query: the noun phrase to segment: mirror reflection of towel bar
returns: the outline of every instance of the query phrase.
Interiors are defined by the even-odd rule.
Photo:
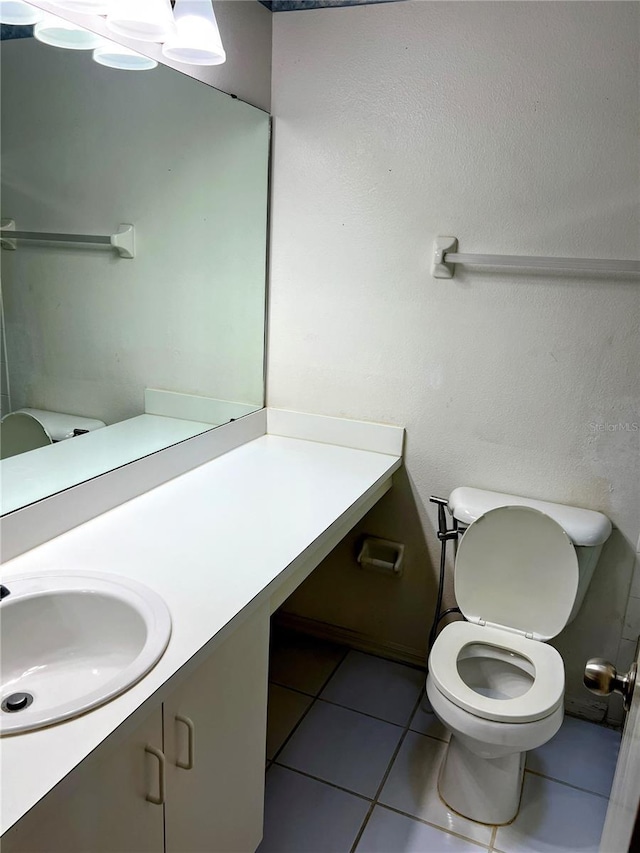
[[[16,240],[30,240],[42,242],[60,242],[67,243],[108,245],[115,249],[120,257],[130,259],[135,258],[135,230],[132,224],[120,224],[116,233],[109,235],[95,235],[24,231],[15,229],[15,221],[4,219],[0,228],[2,235],[0,242],[3,249],[16,250]]]

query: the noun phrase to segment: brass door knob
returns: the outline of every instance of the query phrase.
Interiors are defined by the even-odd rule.
[[[612,663],[602,658],[591,658],[586,665],[584,675],[584,685],[592,692],[601,696],[607,696],[614,692],[620,693],[623,697],[625,710],[629,710],[632,695],[635,683],[637,667],[636,662],[632,665],[628,673],[620,674]]]

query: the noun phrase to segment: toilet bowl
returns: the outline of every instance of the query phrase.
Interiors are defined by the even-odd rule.
[[[443,631],[433,649],[427,681],[427,694],[434,713],[452,733],[439,781],[439,794],[452,809],[482,823],[507,824],[518,812],[526,752],[547,742],[560,728],[563,718],[564,668],[560,654],[551,646],[497,629],[459,621],[450,625]]]
[[[427,696],[436,715],[452,732],[438,780],[439,795],[451,809],[472,820],[482,823],[501,825],[511,822],[518,813],[525,765],[526,752],[544,744],[556,734],[563,722],[563,707],[561,703],[549,716],[525,724],[497,722],[477,717],[461,709],[441,695],[429,675],[427,682]]]
[[[426,689],[433,711],[451,733],[438,784],[440,796],[451,809],[474,821],[502,825],[513,820],[519,809],[526,752],[542,745],[555,735],[562,723],[565,676],[561,655],[545,642],[560,633],[572,614],[579,585],[579,565],[574,543],[560,523],[538,509],[521,504],[517,506],[499,506],[476,516],[462,537],[456,557],[454,582],[457,601],[467,621],[449,624],[437,637],[430,654]],[[607,519],[599,513],[581,511],[594,517],[606,539],[611,529]]]

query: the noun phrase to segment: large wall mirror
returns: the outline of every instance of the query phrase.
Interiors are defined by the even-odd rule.
[[[3,514],[263,407],[264,342],[269,114],[163,65],[147,71],[116,70],[94,62],[90,50],[60,50],[28,37],[2,40],[1,164],[2,382],[0,440]],[[46,235],[77,235],[77,240],[52,241]],[[108,242],[82,242],[84,235],[100,236]],[[12,241],[11,230],[25,236]]]

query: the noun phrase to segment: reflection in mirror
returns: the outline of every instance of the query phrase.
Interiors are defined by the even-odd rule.
[[[29,37],[2,40],[2,295],[1,388],[2,512],[6,513],[262,407],[263,382],[269,115],[165,66],[137,71],[116,70],[92,60],[92,50],[60,50]],[[56,242],[45,238],[55,234],[75,235]],[[98,236],[102,241],[81,242],[83,235]]]

